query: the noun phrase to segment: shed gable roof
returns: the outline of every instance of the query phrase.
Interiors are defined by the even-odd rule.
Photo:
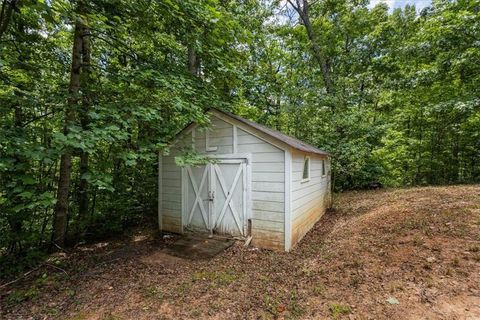
[[[250,120],[241,117],[229,112],[223,111],[215,108],[211,108],[206,112],[216,112],[220,114],[238,121],[267,135],[279,141],[284,143],[293,148],[304,152],[316,154],[326,156],[331,156],[328,152],[323,151],[296,138],[292,137],[273,129],[267,127]],[[195,123],[191,123],[176,135],[177,137],[183,133],[191,127]]]

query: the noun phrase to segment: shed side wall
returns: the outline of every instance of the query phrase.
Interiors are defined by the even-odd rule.
[[[321,157],[316,155],[293,151],[292,156],[292,201],[291,205],[292,217],[292,247],[305,236],[305,235],[324,214],[329,205],[330,199],[330,160],[326,157]],[[304,162],[306,156],[310,156],[310,178],[307,182],[302,181]],[[326,170],[326,174],[322,177],[322,160],[325,160]]]
[[[252,244],[259,247],[267,248],[277,250],[284,250],[284,224],[285,212],[284,208],[285,190],[285,160],[284,151],[253,135],[239,128],[238,127],[237,132],[238,153],[251,153],[251,208],[252,230]]]

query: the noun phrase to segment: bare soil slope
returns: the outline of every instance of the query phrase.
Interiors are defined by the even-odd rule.
[[[64,255],[53,256],[46,264],[16,283],[0,289],[0,318],[11,319],[209,319],[279,319],[287,318],[322,319],[480,319],[480,185],[418,188],[344,193],[336,197],[334,210],[328,213],[290,254],[242,247],[239,243],[211,260],[193,261],[168,256],[160,250],[170,241],[148,236],[138,236],[130,240],[102,243],[76,249]]]

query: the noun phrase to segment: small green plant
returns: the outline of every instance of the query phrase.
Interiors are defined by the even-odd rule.
[[[197,319],[201,317],[201,312],[197,309],[191,311],[191,315],[192,317]]]
[[[424,244],[424,240],[423,237],[416,235],[413,240],[414,245],[416,246],[420,246]]]
[[[424,264],[423,267],[425,270],[432,270],[432,263],[427,262],[427,263]]]
[[[361,276],[357,275],[353,275],[350,279],[350,285],[354,288],[358,288],[362,280]]]
[[[280,302],[276,298],[272,297],[269,295],[265,295],[263,300],[264,304],[266,310],[274,316],[278,316],[279,312],[283,310],[283,308]]]
[[[427,288],[431,288],[434,287],[435,282],[434,281],[432,278],[428,278],[425,280],[425,284]]]
[[[450,276],[452,276],[454,274],[454,270],[451,268],[447,268],[445,272],[445,275]]]
[[[7,305],[11,306],[14,305],[18,304],[26,300],[26,298],[23,290],[13,290],[7,297],[6,299]]]
[[[400,281],[393,281],[388,284],[388,288],[390,293],[394,293],[398,291],[402,291],[405,290],[405,289],[402,282]]]
[[[163,297],[163,293],[156,287],[155,286],[151,286],[146,288],[145,289],[145,296],[149,298],[161,298]]]
[[[35,280],[35,284],[37,287],[41,287],[47,282],[49,278],[47,273],[43,273],[40,277]]]
[[[232,271],[221,271],[217,272],[203,271],[198,271],[200,272],[195,272],[192,276],[192,280],[195,281],[210,281],[212,284],[217,285],[227,285],[237,280],[239,276]]]
[[[352,267],[356,269],[359,269],[363,267],[363,265],[364,265],[362,261],[358,259],[354,259],[351,264]]]
[[[330,304],[329,307],[329,309],[333,318],[336,319],[340,316],[343,315],[349,314],[351,312],[351,308],[349,306],[340,304]]]
[[[121,317],[115,315],[111,313],[108,313],[103,316],[102,320],[121,320]]]
[[[454,258],[452,263],[453,267],[458,268],[460,266],[460,262],[458,258],[456,257]]]
[[[299,301],[298,294],[296,291],[292,291],[290,297],[290,301],[287,307],[288,310],[292,316],[292,317],[297,318],[303,315],[305,311],[303,307],[300,305]]]
[[[177,288],[177,290],[181,295],[185,294],[185,292],[191,288],[192,284],[191,282],[185,282],[181,283]]]
[[[480,246],[473,246],[469,247],[468,251],[475,253],[480,252]]]
[[[31,286],[28,290],[13,290],[8,296],[6,300],[7,304],[7,305],[12,306],[23,302],[28,300],[35,299],[38,295],[40,293],[39,289],[35,286]]]
[[[325,286],[322,284],[320,284],[316,286],[313,289],[313,291],[314,295],[318,296],[322,294],[325,290]]]

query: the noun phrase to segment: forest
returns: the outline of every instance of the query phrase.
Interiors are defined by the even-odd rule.
[[[479,183],[480,179],[480,2],[476,0],[435,0],[422,10],[409,6],[392,10],[383,2],[373,7],[366,0],[163,0],[159,1],[141,0],[1,0],[0,7],[0,269],[4,277],[30,266],[47,251],[122,232],[137,225],[155,221],[157,201],[157,162],[159,152],[168,152],[169,142],[191,120],[208,126],[207,109],[213,107],[232,112],[296,137],[331,153],[335,191],[366,188],[374,182],[389,187]]]

